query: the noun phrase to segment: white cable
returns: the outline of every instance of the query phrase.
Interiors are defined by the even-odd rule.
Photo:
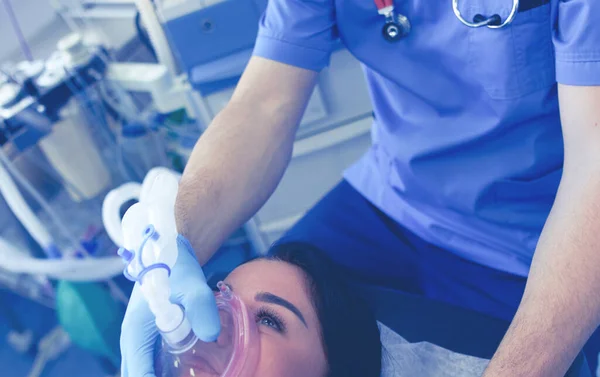
[[[120,257],[93,258],[77,259],[39,259],[24,254],[6,240],[0,237],[0,268],[10,272],[22,274],[43,275],[53,279],[73,281],[104,281],[121,274],[123,270],[123,263]]]
[[[106,281],[115,298],[124,303],[128,303],[127,295],[110,279],[122,272],[122,260],[118,257],[97,259],[87,258],[83,260],[64,259],[60,260],[39,260],[32,258],[26,260],[20,259],[21,264],[10,264],[10,259],[20,260],[14,257],[8,258],[3,258],[4,266],[0,262],[0,266],[10,271],[12,266],[16,271],[37,275],[42,274],[57,279],[76,281]],[[41,206],[56,224],[58,228],[70,242],[73,253],[81,251],[86,257],[90,257],[87,252],[70,233],[60,218],[43,198],[20,173],[11,163],[0,147],[0,165],[4,164],[6,168],[12,175]],[[65,268],[70,266],[70,270],[58,270],[61,274],[52,268]],[[3,248],[9,250],[10,244],[5,243]],[[26,265],[30,265],[30,270],[25,269]],[[38,221],[38,225],[43,229],[43,225]],[[57,264],[59,263],[75,263],[73,264]],[[39,243],[42,247],[46,244]],[[34,268],[38,269],[37,273]]]
[[[8,205],[17,219],[22,223],[32,237],[44,250],[48,250],[54,243],[53,238],[25,201],[18,188],[9,173],[4,167],[2,161],[0,161],[0,193],[5,199]]]
[[[52,209],[50,205],[17,169],[13,167],[8,158],[0,147],[0,164],[4,164],[7,171],[14,177],[15,181],[21,185],[33,198],[49,216],[56,225],[58,229],[63,235],[69,241],[74,252],[81,248],[78,241],[71,235],[67,227],[62,221],[56,212]]]

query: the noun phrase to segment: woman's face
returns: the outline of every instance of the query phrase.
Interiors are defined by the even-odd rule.
[[[255,376],[266,377],[322,377],[326,375],[327,364],[321,340],[320,324],[308,290],[304,273],[298,268],[285,262],[266,260],[258,260],[243,265],[234,270],[225,280],[235,294],[243,300],[251,314],[256,318],[260,337],[260,357]]]

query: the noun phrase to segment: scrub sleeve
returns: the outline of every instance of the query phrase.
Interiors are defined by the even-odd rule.
[[[555,50],[556,66],[556,78],[558,83],[567,85],[582,86],[600,86],[600,0],[553,0],[552,14],[555,27],[553,37],[553,42]]]
[[[328,65],[330,57],[337,35],[335,24],[335,15],[333,1],[327,0],[270,0],[266,10],[260,21],[259,30],[254,50],[253,55],[309,70],[319,71]]]

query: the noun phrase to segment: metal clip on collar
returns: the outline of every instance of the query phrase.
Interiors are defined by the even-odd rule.
[[[502,22],[500,15],[496,14],[489,17],[484,16],[480,14],[475,15],[472,23],[467,21],[462,15],[459,9],[458,0],[453,0],[452,3],[454,12],[457,18],[465,25],[472,28],[477,28],[486,26],[491,29],[499,29],[504,27],[508,25],[513,21],[515,17],[518,12],[520,4],[520,0],[513,0],[513,6],[511,11],[508,17]]]

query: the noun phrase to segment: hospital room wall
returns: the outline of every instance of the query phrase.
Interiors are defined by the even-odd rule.
[[[42,35],[51,41],[61,35],[68,30],[65,25],[57,16],[48,1],[32,0],[9,0],[22,31],[27,41],[32,44],[32,49],[35,54],[43,55],[49,53],[54,49],[54,45],[44,42]],[[4,6],[0,3],[0,38],[2,43],[0,43],[0,63],[9,60],[21,60],[25,58],[21,53],[18,41],[13,30],[6,10]]]
[[[34,58],[44,58],[56,49],[56,44],[59,39],[69,33],[70,28],[50,4],[50,0],[9,0]],[[85,22],[86,26],[92,26],[95,30],[100,32],[103,44],[113,50],[119,50],[134,38],[136,33],[133,21],[134,12],[133,8],[129,13],[130,17],[102,17],[93,17],[75,20],[81,25]],[[5,8],[0,5],[0,63],[7,61],[19,61],[24,59],[16,37],[8,18]]]

